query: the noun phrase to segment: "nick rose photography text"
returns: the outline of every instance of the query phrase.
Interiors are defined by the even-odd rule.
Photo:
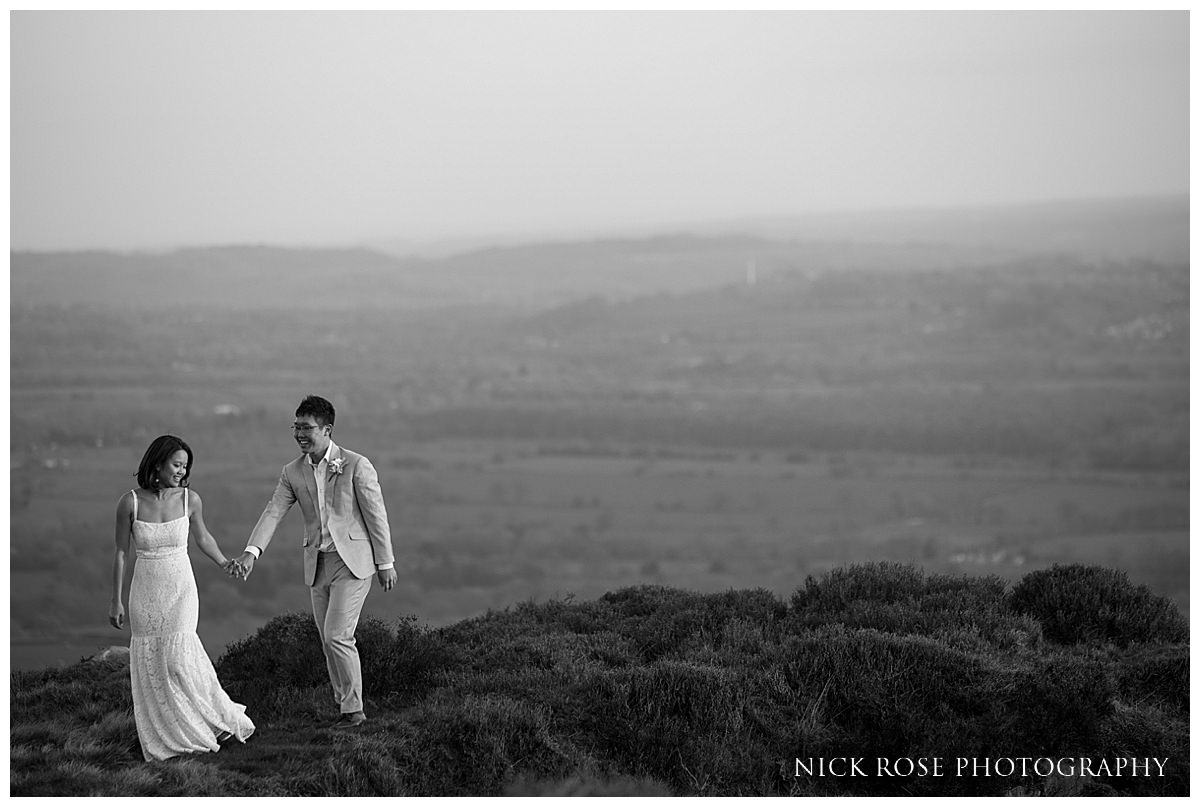
[[[976,776],[990,776],[1005,777],[1017,775],[1046,777],[1055,774],[1062,776],[1163,776],[1169,758],[1141,757],[1094,758],[1086,757],[1051,758],[1047,757],[955,758],[951,761],[941,757],[899,758],[834,757],[828,758],[795,758],[795,776],[845,777]]]

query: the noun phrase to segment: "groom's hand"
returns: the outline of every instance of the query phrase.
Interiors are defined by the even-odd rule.
[[[380,584],[385,592],[390,591],[397,581],[397,574],[395,568],[391,568],[377,571],[377,577]]]
[[[253,553],[246,551],[234,561],[231,573],[239,580],[247,580],[253,568],[255,560]]]

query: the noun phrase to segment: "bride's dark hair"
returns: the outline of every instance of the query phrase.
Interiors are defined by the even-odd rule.
[[[180,484],[181,487],[187,487],[193,460],[193,452],[189,445],[180,438],[173,435],[162,435],[154,440],[147,449],[139,465],[137,473],[137,481],[140,488],[148,490],[158,490],[161,486],[158,470],[170,457],[180,450],[185,451],[188,457],[186,470]]]

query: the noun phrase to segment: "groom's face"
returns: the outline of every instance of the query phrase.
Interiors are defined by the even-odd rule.
[[[321,425],[311,416],[297,416],[293,425],[293,436],[303,454],[310,455],[316,462],[325,453],[330,441],[331,427]]]

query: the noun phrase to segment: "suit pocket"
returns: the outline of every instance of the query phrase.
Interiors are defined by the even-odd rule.
[[[349,536],[351,540],[368,540],[369,536],[364,529],[356,525],[352,525],[349,531]]]

